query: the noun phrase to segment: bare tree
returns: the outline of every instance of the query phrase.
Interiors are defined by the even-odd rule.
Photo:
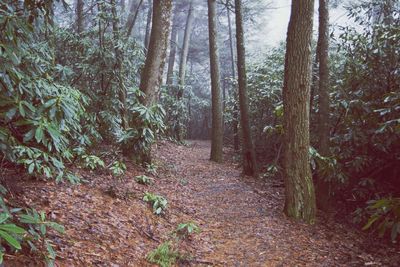
[[[185,79],[187,60],[190,42],[190,38],[191,34],[194,15],[193,0],[191,0],[189,4],[189,8],[186,23],[184,37],[181,54],[180,60],[179,71],[179,79],[180,91],[183,90],[183,86],[185,85]],[[181,97],[183,92],[179,92],[178,96],[178,100]]]
[[[330,156],[329,141],[330,130],[329,109],[330,102],[329,97],[329,70],[328,61],[329,39],[329,0],[319,0],[319,29],[317,49],[317,54],[319,65],[319,124],[318,128],[319,134],[319,145],[318,143],[319,153],[323,156]],[[329,210],[330,186],[329,182],[324,179],[324,177],[318,177],[316,185],[317,195],[318,196],[317,201],[318,207],[324,210]]]
[[[77,0],[76,3],[76,25],[77,33],[79,34],[84,30],[83,17],[83,12],[84,4],[83,0]]]
[[[150,35],[150,31],[152,20],[153,13],[152,0],[148,0],[148,11],[146,25],[146,29],[144,41],[144,47],[147,48],[149,47]]]
[[[115,77],[118,83],[119,91],[118,90],[120,105],[120,113],[122,124],[122,129],[128,129],[128,123],[127,102],[126,98],[127,96],[127,92],[123,82],[122,73],[123,52],[121,50],[119,45],[120,39],[120,34],[119,21],[116,9],[116,5],[115,0],[111,0],[110,3],[111,3],[112,23],[113,32],[114,48],[116,57],[115,72]]]
[[[128,37],[131,35],[133,27],[134,27],[135,23],[136,22],[140,7],[142,5],[143,1],[144,0],[132,0],[129,12],[129,16],[125,26],[126,30],[126,36]]]
[[[243,138],[242,153],[243,173],[247,175],[257,175],[257,166],[254,148],[252,140],[250,126],[247,87],[246,67],[245,56],[244,33],[243,27],[242,10],[242,5],[241,0],[235,0],[236,28],[237,50],[238,57],[237,58],[238,78],[239,92],[239,96],[240,114]]]
[[[172,0],[153,0],[153,20],[150,37],[148,51],[143,71],[142,72],[140,84],[140,90],[146,95],[140,99],[143,105],[149,106],[155,102],[159,86],[161,82],[167,47],[169,34],[171,12],[172,6]]]
[[[167,85],[171,86],[173,82],[173,74],[174,70],[176,53],[177,47],[178,38],[179,18],[179,10],[177,5],[175,5],[173,17],[172,28],[171,32],[170,47],[169,57],[168,62],[167,81]]]
[[[211,151],[211,160],[217,162],[223,162],[223,155],[222,151],[223,143],[223,130],[222,107],[222,101],[220,85],[220,81],[219,58],[217,40],[217,29],[216,6],[216,0],[208,0],[208,16],[209,38],[210,66],[211,80],[212,102],[212,128]]]

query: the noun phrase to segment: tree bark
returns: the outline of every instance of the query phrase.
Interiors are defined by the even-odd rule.
[[[309,115],[311,72],[311,45],[313,20],[314,0],[292,0],[291,15],[287,35],[287,43],[285,61],[285,68],[283,93],[284,115],[284,132],[283,169],[285,184],[285,204],[284,211],[290,217],[309,223],[314,223],[316,212],[315,195],[310,166],[309,149],[310,142],[309,133]]]
[[[125,28],[126,28],[126,37],[129,37],[131,34],[134,26],[136,22],[140,7],[142,5],[143,1],[144,0],[139,0],[139,1],[135,6],[136,0],[132,0],[130,8],[128,20],[127,20]]]
[[[142,72],[140,84],[140,90],[146,95],[140,98],[141,103],[147,106],[151,105],[155,102],[158,92],[159,87],[161,82],[165,59],[169,34],[172,0],[153,0],[153,16],[154,20],[152,25],[149,43],[149,47],[143,71]]]
[[[245,54],[244,35],[242,13],[242,5],[241,0],[235,0],[236,28],[237,50],[238,86],[239,84],[239,96],[240,114],[242,129],[243,138],[242,151],[243,173],[246,175],[257,176],[257,166],[255,152],[251,134],[249,116],[248,98],[247,89],[247,82],[246,71]]]
[[[177,96],[177,101],[181,101],[184,93],[185,79],[186,74],[187,60],[189,49],[191,32],[192,28],[193,20],[194,17],[193,0],[191,0],[189,4],[189,8],[185,27],[183,43],[181,52],[179,68],[179,84]],[[178,119],[176,130],[177,141],[182,141],[184,137],[182,132],[180,118],[178,118],[182,116],[178,116],[177,121]]]
[[[185,85],[185,81],[186,69],[188,53],[189,51],[190,39],[192,27],[194,17],[193,0],[191,0],[189,4],[188,16],[187,17],[184,36],[180,60],[179,71],[179,79],[180,91],[183,90],[183,86]],[[183,92],[178,93],[178,98],[182,96]]]
[[[223,162],[223,155],[222,151],[223,143],[223,131],[222,108],[222,101],[220,85],[220,81],[219,58],[217,42],[217,30],[216,7],[216,0],[208,0],[208,16],[209,36],[210,64],[211,82],[212,104],[212,122],[211,151],[211,155],[210,160],[217,162]]]
[[[77,33],[80,34],[83,30],[84,32],[83,18],[83,14],[84,4],[83,0],[77,0],[76,3],[76,19]]]
[[[144,46],[147,50],[149,48],[150,36],[150,32],[152,20],[152,16],[154,16],[153,12],[152,8],[153,10],[152,4],[152,0],[148,0],[148,5],[149,5],[146,24],[146,29],[144,42]],[[168,1],[170,0],[166,0]]]
[[[329,4],[329,0],[319,0],[319,31],[317,49],[319,68],[319,124],[318,128],[319,134],[318,152],[323,156],[330,156],[329,141],[330,137],[329,110],[330,103],[329,96],[329,70],[328,61],[329,39],[329,12],[328,8]],[[330,188],[330,183],[322,177],[318,176],[317,179],[317,185],[316,189],[317,193],[317,201],[318,207],[325,211],[329,210]]]
[[[237,151],[239,150],[239,133],[238,129],[239,125],[239,112],[237,104],[237,92],[236,87],[234,83],[232,83],[232,92],[235,104],[234,103],[233,114],[233,125],[232,123],[233,130],[234,150]],[[236,79],[235,70],[235,64],[234,51],[233,38],[231,22],[231,19],[229,7],[227,7],[228,28],[229,34],[229,40],[231,59],[231,65],[232,79],[234,80]]]
[[[112,21],[113,34],[114,48],[116,57],[115,72],[115,77],[118,83],[118,91],[120,106],[120,114],[122,123],[121,127],[125,130],[129,128],[128,122],[127,101],[127,92],[125,86],[123,82],[122,74],[122,70],[123,54],[119,47],[118,43],[120,42],[120,36],[119,21],[116,9],[116,5],[115,0],[110,0],[111,5]]]
[[[175,63],[176,51],[178,39],[178,21],[179,23],[178,14],[178,10],[176,5],[175,8],[173,18],[172,28],[170,44],[170,50],[168,62],[167,81],[167,85],[171,86],[173,83],[173,75]]]

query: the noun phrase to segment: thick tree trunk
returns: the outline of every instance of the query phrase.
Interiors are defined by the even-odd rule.
[[[242,151],[243,173],[246,175],[250,175],[257,176],[257,166],[254,147],[251,134],[249,116],[247,85],[245,54],[244,35],[242,15],[242,7],[241,0],[235,0],[236,28],[237,50],[238,57],[237,58],[238,78],[239,92],[239,96],[240,114],[243,137]]]
[[[176,54],[176,51],[178,39],[178,24],[179,20],[178,17],[179,15],[177,7],[175,6],[173,19],[171,36],[170,45],[170,49],[168,62],[167,81],[167,85],[171,86],[173,83],[173,78]]]
[[[126,30],[126,37],[132,36],[131,35],[132,31],[137,19],[140,7],[142,5],[143,1],[144,0],[138,0],[138,2],[136,5],[137,0],[132,0],[129,13],[128,19],[125,26]]]
[[[146,24],[146,29],[144,41],[144,46],[147,50],[149,48],[150,36],[150,31],[152,22],[152,18],[154,15],[152,4],[152,0],[148,0],[148,5],[149,5]]]
[[[222,151],[223,143],[223,131],[222,108],[222,104],[220,84],[219,57],[218,53],[217,38],[217,30],[216,7],[216,0],[208,0],[208,12],[209,34],[210,66],[211,80],[212,102],[212,125],[211,148],[211,155],[210,160],[217,162],[223,162],[223,155]]]
[[[319,134],[319,145],[318,143],[319,153],[323,156],[330,156],[329,142],[330,136],[330,131],[329,108],[330,104],[329,95],[329,70],[328,61],[329,39],[329,12],[328,8],[329,4],[329,0],[319,0],[319,30],[317,50],[319,65],[319,124],[318,128]],[[323,178],[326,178],[317,176],[317,205],[323,210],[329,210],[330,188],[330,183]]]
[[[129,126],[128,123],[127,100],[127,93],[126,89],[122,80],[122,70],[123,54],[119,47],[118,43],[120,42],[120,35],[119,22],[117,13],[115,0],[110,1],[111,5],[112,21],[113,35],[114,47],[116,58],[115,70],[116,78],[118,82],[118,90],[120,106],[120,113],[122,124],[122,128],[126,130]]]
[[[83,0],[77,0],[76,3],[76,25],[77,33],[80,34],[83,30],[84,32],[83,18],[83,14],[84,4]]]
[[[285,183],[286,194],[284,211],[290,217],[310,223],[315,221],[316,208],[314,187],[311,174],[309,152],[310,139],[309,136],[309,114],[310,94],[311,72],[311,46],[313,19],[314,0],[293,0],[292,4],[290,20],[287,35],[287,44],[285,60],[284,86],[283,91],[284,115],[284,130],[283,171]]]
[[[239,112],[237,104],[237,89],[234,83],[232,83],[232,94],[235,102],[233,112],[233,125],[232,123],[233,129],[234,150],[237,151],[239,150],[239,133],[238,129],[239,125]],[[234,51],[233,36],[232,31],[231,20],[230,11],[228,7],[227,8],[228,27],[229,35],[229,40],[231,59],[231,65],[232,79],[234,80],[236,79],[235,70],[235,62]]]
[[[140,89],[146,96],[141,98],[142,104],[149,106],[153,104],[157,97],[159,87],[161,82],[167,47],[169,34],[171,10],[172,4],[171,5],[172,0],[153,0],[153,20],[150,37],[148,53],[147,54],[144,68],[142,72],[140,84]]]

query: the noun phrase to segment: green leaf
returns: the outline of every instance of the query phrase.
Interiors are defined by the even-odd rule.
[[[2,238],[15,248],[17,249],[21,249],[21,246],[19,242],[12,236],[6,232],[5,232],[1,230],[0,231],[0,237]]]
[[[65,231],[65,230],[64,226],[61,225],[57,223],[53,222],[49,222],[48,225],[49,226],[55,230],[60,233],[64,233]]]
[[[32,224],[37,224],[38,222],[38,220],[33,217],[33,216],[25,214],[23,214],[18,217],[20,217],[20,221],[23,223]]]
[[[41,234],[44,236],[46,235],[46,225],[45,224],[41,224],[40,227]]]
[[[42,127],[38,127],[35,132],[35,138],[38,143],[40,143],[43,139],[43,131]]]
[[[371,217],[370,218],[367,223],[362,229],[362,230],[366,230],[370,228],[374,222],[378,220],[381,217],[378,215],[374,215]]]
[[[28,168],[28,173],[31,174],[33,173],[35,165],[34,163],[31,163]]]
[[[0,223],[3,223],[4,222],[9,218],[9,214],[5,213],[1,213],[0,216]]]
[[[18,234],[23,234],[27,231],[26,230],[20,227],[19,227],[14,224],[3,224],[5,225],[0,225],[0,230],[2,230],[13,233]]]

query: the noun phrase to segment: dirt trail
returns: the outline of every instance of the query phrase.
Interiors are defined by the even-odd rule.
[[[319,222],[313,226],[309,226],[293,222],[288,219],[282,214],[283,204],[283,188],[279,181],[255,182],[251,177],[242,177],[239,169],[232,161],[231,153],[225,153],[225,164],[214,163],[209,161],[210,142],[200,141],[190,141],[190,148],[180,147],[176,150],[165,147],[160,148],[161,159],[175,166],[177,173],[187,180],[188,186],[183,190],[176,191],[177,198],[184,199],[185,205],[196,211],[194,217],[202,223],[203,235],[203,245],[197,249],[197,256],[220,266],[358,266],[367,265],[371,266],[388,265],[396,266],[400,263],[386,258],[385,253],[391,253],[383,248],[373,255],[368,252],[371,248],[371,244],[352,229],[348,230],[345,226],[331,222],[327,222],[324,218],[319,218]],[[400,251],[391,250],[392,256]]]
[[[249,177],[242,177],[238,165],[233,160],[233,152],[228,149],[224,150],[225,161],[222,165],[209,161],[210,142],[201,141],[190,141],[188,146],[179,146],[170,142],[162,141],[154,149],[155,162],[159,167],[152,186],[138,185],[133,178],[144,173],[144,169],[127,160],[127,170],[123,179],[115,179],[108,170],[91,171],[76,169],[88,182],[79,186],[57,185],[51,182],[46,183],[23,178],[18,185],[25,190],[17,199],[21,206],[28,205],[47,212],[48,217],[64,225],[66,229],[66,235],[50,234],[58,253],[57,266],[151,266],[146,260],[146,255],[161,243],[169,239],[171,233],[179,223],[193,221],[200,225],[202,231],[185,244],[185,248],[192,256],[192,260],[179,265],[186,266],[244,266],[248,267],[269,266],[399,266],[400,252],[398,248],[378,244],[359,231],[319,216],[317,225],[309,226],[291,221],[282,214],[283,196],[282,182],[278,180],[255,180]],[[163,195],[168,199],[169,205],[165,215],[161,216],[154,215],[148,205],[141,200],[145,192],[151,192]],[[16,256],[6,255],[6,266],[38,266],[40,261],[25,250]],[[114,159],[105,159],[107,165]]]

